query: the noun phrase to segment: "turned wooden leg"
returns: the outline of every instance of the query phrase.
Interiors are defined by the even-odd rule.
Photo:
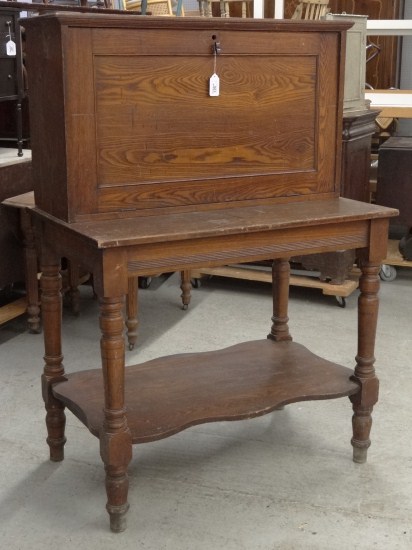
[[[68,286],[68,297],[72,313],[77,316],[80,312],[80,293],[79,289],[80,279],[80,268],[78,264],[67,259]]]
[[[138,336],[138,281],[137,277],[128,277],[128,293],[126,301],[126,319],[127,335],[129,350],[133,350]]]
[[[273,261],[272,268],[272,282],[273,304],[273,311],[271,332],[268,336],[268,338],[278,341],[288,341],[293,340],[289,332],[288,323],[289,280],[290,276],[290,265],[288,259],[279,259]]]
[[[358,350],[354,378],[360,385],[360,390],[357,394],[350,397],[354,413],[352,421],[353,429],[353,437],[351,441],[353,448],[353,462],[362,463],[367,460],[367,450],[370,445],[369,437],[372,424],[371,414],[374,406],[378,399],[379,382],[375,374],[374,364],[375,360],[374,351],[378,312],[378,306],[379,276],[380,264],[365,262],[361,264],[362,275],[359,282],[360,294],[358,302]]]
[[[105,466],[106,474],[107,510],[110,516],[110,526],[112,531],[117,532],[123,531],[126,527],[126,513],[129,506],[127,501],[128,483],[127,467],[132,457],[132,441],[125,414],[124,393],[125,363],[125,347],[123,333],[124,324],[122,315],[123,299],[119,297],[115,298],[103,298],[100,302],[100,325],[102,333],[101,344],[102,363],[105,393],[104,420],[100,435],[100,448],[101,456]]]
[[[61,461],[64,457],[64,446],[66,439],[64,434],[66,421],[63,404],[52,395],[52,384],[64,378],[63,356],[61,350],[61,333],[62,311],[61,284],[60,266],[58,262],[49,264],[45,262],[42,266],[41,289],[41,303],[43,315],[43,325],[45,352],[44,358],[45,362],[44,372],[42,378],[42,390],[46,411],[46,424],[48,433],[47,442],[50,448],[50,460],[55,461]]]
[[[37,277],[38,269],[38,258],[35,243],[35,237],[29,209],[22,209],[20,212],[20,222],[23,235],[24,257],[25,277],[25,281],[27,300],[27,310],[29,331],[33,333],[40,333],[40,315],[39,292],[39,286]]]
[[[180,287],[182,291],[181,297],[182,301],[182,309],[187,310],[190,303],[191,297],[191,291],[192,287],[190,277],[190,270],[181,271],[181,283]]]

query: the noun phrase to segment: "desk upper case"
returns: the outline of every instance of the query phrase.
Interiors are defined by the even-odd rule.
[[[71,222],[92,217],[164,208],[210,208],[235,203],[239,205],[258,200],[283,200],[287,198],[323,198],[337,196],[338,151],[341,137],[341,74],[342,26],[301,25],[258,21],[247,22],[188,19],[121,18],[60,15],[56,17],[45,17],[41,25],[30,25],[28,32],[32,111],[34,119],[33,161],[36,178],[36,205],[60,219]],[[220,79],[220,96],[208,96],[208,82],[215,69]],[[31,29],[35,27],[35,40],[30,39]],[[215,44],[219,53],[214,57]]]
[[[379,266],[386,253],[388,218],[397,211],[339,198],[343,60],[346,23],[219,19],[142,18],[61,14],[27,20],[27,60],[31,86],[31,113],[36,207],[33,212],[42,249],[42,300],[46,357],[43,381],[51,459],[63,459],[65,405],[100,439],[112,530],[123,530],[127,503],[127,469],[133,443],[155,440],[200,422],[241,419],[267,413],[280,405],[301,400],[351,396],[354,410],[354,460],[365,461],[368,447],[372,408],[379,394],[373,355],[378,305]],[[129,276],[273,258],[273,322],[268,340],[249,342],[216,352],[169,357],[125,369],[122,306]],[[340,249],[357,249],[362,265],[357,365],[354,371],[321,359],[292,341],[286,322],[290,256]],[[93,273],[100,304],[102,369],[66,375],[62,366],[59,265],[61,255],[76,259]],[[220,76],[220,96],[208,96],[208,81],[214,71]]]

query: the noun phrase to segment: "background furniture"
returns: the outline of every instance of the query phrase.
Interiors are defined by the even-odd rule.
[[[24,280],[24,266],[21,239],[20,238],[18,214],[14,215],[3,208],[0,208],[0,252],[2,260],[0,263],[0,288]],[[18,160],[16,155],[16,161],[12,160],[8,162],[0,164],[0,202],[10,197],[33,189],[32,172],[31,160],[23,158]]]
[[[24,313],[26,309],[26,298],[16,295],[13,291],[13,285],[25,281],[23,244],[18,214],[0,207],[0,291],[5,292],[4,303],[0,309],[0,324],[8,321]],[[30,158],[17,156],[14,149],[0,149],[0,202],[14,195],[28,191],[33,188],[31,164]]]
[[[143,16],[147,13],[154,16],[171,16],[175,15],[180,16],[184,16],[183,4],[182,0],[177,0],[175,10],[171,0],[123,0],[123,6],[126,11],[138,10]]]
[[[39,263],[32,219],[32,211],[35,206],[33,191],[8,198],[1,203],[9,212],[18,213],[24,253],[24,277],[26,292],[26,296],[17,303],[10,306],[0,314],[0,324],[26,311],[27,312],[28,326],[31,333],[40,333],[40,309],[38,280],[39,270]],[[84,272],[79,265],[65,258],[65,271],[63,275],[64,282],[62,286],[62,293],[67,297],[70,304],[71,311],[76,315],[80,312],[79,292],[78,287],[90,279],[90,274]],[[133,349],[138,337],[137,329],[138,325],[137,309],[138,303],[138,289],[137,278],[131,277],[128,283],[128,290],[126,304],[126,315],[127,337],[129,350]],[[182,296],[183,308],[187,309],[191,296],[185,296],[184,291],[186,278],[182,273]]]
[[[202,422],[251,418],[293,401],[350,396],[354,412],[352,442],[355,462],[366,461],[372,409],[379,395],[373,355],[378,306],[378,271],[386,250],[388,220],[396,211],[339,197],[340,151],[342,108],[342,35],[348,25],[335,22],[310,24],[249,20],[102,17],[59,14],[31,19],[27,26],[29,75],[37,74],[41,63],[42,77],[32,79],[32,132],[36,207],[33,211],[42,253],[42,301],[46,363],[42,380],[51,460],[63,460],[65,407],[72,411],[98,439],[106,473],[107,506],[113,531],[124,530],[128,487],[127,468],[132,456],[132,444],[157,440]],[[171,356],[125,369],[123,305],[130,277],[180,270],[273,258],[273,315],[269,338],[209,353]],[[291,341],[288,325],[289,258],[293,255],[336,250],[343,247],[357,250],[362,262],[357,363],[355,370],[328,362]],[[65,375],[62,359],[59,259],[64,255],[74,259],[93,273],[95,289],[100,301],[101,355],[102,368]],[[219,96],[209,96],[207,90],[217,51],[216,69],[222,81]],[[47,104],[45,90],[53,92],[54,103]]]
[[[328,6],[330,0],[300,0],[298,3],[292,16],[292,19],[304,19],[317,20],[322,18],[328,13],[330,9]]]
[[[398,209],[400,213],[398,217],[394,218],[391,222],[391,232],[394,238],[400,238],[407,234],[412,227],[412,137],[398,137],[394,136],[387,139],[381,146],[379,150],[378,175],[377,179],[376,202],[379,204],[390,206]]]
[[[366,82],[374,89],[386,89],[399,86],[399,60],[400,42],[396,37],[392,36],[375,35],[372,38],[373,43],[379,48],[379,54],[367,63],[366,72]],[[386,19],[401,19],[403,12],[403,0],[394,0],[391,2],[384,0],[330,0],[330,5],[332,13],[340,13],[345,12],[349,14],[367,15],[369,19],[373,20]]]
[[[238,16],[244,18],[253,16],[252,10],[253,8],[253,0],[199,0],[199,5],[200,15],[210,17],[214,15],[221,17],[234,17]]]
[[[373,42],[379,49],[379,54],[372,60],[368,63],[366,81],[372,88],[381,89],[387,89],[391,87],[397,87],[399,84],[399,57],[400,45],[399,41],[396,37],[377,34],[373,38]],[[344,13],[348,14],[365,15],[371,20],[388,19],[401,19],[403,12],[403,0],[393,0],[391,3],[386,0],[329,0],[329,5],[331,13],[338,14]],[[285,0],[284,5],[284,18],[291,18],[300,0]],[[264,11],[265,17],[273,17],[274,7],[274,2],[270,0],[265,3]]]
[[[20,27],[18,20],[20,16],[20,9],[10,2],[7,2],[8,6],[0,6],[0,101],[11,101],[15,102],[15,128],[14,135],[7,138],[13,137],[17,144],[18,156],[22,156],[23,142],[22,103],[24,97],[23,76],[22,45]],[[8,50],[7,44],[14,44],[14,52],[10,54],[13,50]]]

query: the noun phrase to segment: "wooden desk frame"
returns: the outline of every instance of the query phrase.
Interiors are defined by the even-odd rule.
[[[100,451],[106,472],[107,507],[113,532],[125,529],[128,486],[127,468],[132,456],[132,445],[160,439],[199,423],[257,417],[284,405],[303,400],[350,397],[353,407],[353,458],[364,463],[370,442],[371,413],[379,393],[374,367],[374,347],[378,309],[379,269],[386,252],[388,220],[396,210],[339,198],[344,46],[347,22],[282,22],[216,18],[137,18],[94,15],[59,15],[34,18],[27,22],[28,68],[41,77],[32,80],[31,94],[36,206],[32,212],[41,253],[41,280],[46,362],[42,379],[51,460],[63,460],[65,407],[75,414],[100,441]],[[268,338],[205,353],[170,356],[126,368],[123,307],[130,280],[138,276],[273,259],[273,318]],[[361,264],[358,346],[355,370],[324,360],[292,341],[288,326],[289,258],[337,250],[355,250]],[[67,257],[93,275],[94,287],[100,301],[101,368],[66,375],[63,366],[59,258]],[[216,61],[222,84],[220,96],[209,96],[207,84]],[[43,99],[51,93],[55,100],[46,106]]]
[[[43,376],[43,394],[47,412],[46,419],[51,461],[63,460],[65,405],[100,439],[101,456],[106,470],[107,507],[113,532],[124,530],[128,487],[127,468],[132,456],[132,444],[163,438],[195,424],[212,421],[248,418],[268,413],[280,406],[301,400],[331,398],[349,396],[353,406],[353,457],[355,462],[364,462],[370,445],[371,413],[378,396],[378,382],[374,367],[374,348],[378,310],[379,269],[386,252],[388,218],[394,211],[345,199],[324,202],[298,203],[291,209],[276,205],[260,208],[232,209],[225,217],[225,231],[213,229],[203,220],[203,236],[193,237],[192,233],[202,227],[202,219],[196,221],[191,214],[186,214],[185,230],[179,230],[173,215],[162,220],[170,228],[167,246],[150,232],[150,217],[142,221],[146,226],[146,233],[124,234],[116,246],[109,234],[112,221],[100,223],[97,236],[94,225],[66,223],[34,209],[39,239],[42,244],[42,277],[41,281],[46,363]],[[268,352],[268,342],[264,340],[206,354],[176,356],[125,369],[125,351],[123,306],[130,276],[154,274],[160,270],[182,270],[273,258],[273,316],[269,339],[273,345]],[[292,342],[288,327],[289,258],[294,255],[335,250],[343,247],[355,248],[361,261],[359,308],[358,348],[355,371],[325,361]],[[61,335],[61,306],[59,260],[67,249],[76,250],[82,262],[94,274],[95,288],[100,300],[100,313],[102,369],[64,375]],[[199,369],[188,369],[187,361],[204,366],[199,384]],[[226,365],[231,377],[230,390],[226,388]],[[159,381],[155,376],[143,384],[149,371],[159,374]],[[186,408],[188,395],[192,404],[200,403],[199,410],[194,407]],[[299,368],[303,363],[310,374],[308,379]],[[219,402],[214,399],[216,388],[222,388]],[[169,406],[162,408],[166,392]],[[246,225],[244,221],[257,218],[257,222]],[[309,219],[309,214],[322,211]],[[251,357],[257,365],[250,365]],[[228,408],[227,401],[235,404]]]

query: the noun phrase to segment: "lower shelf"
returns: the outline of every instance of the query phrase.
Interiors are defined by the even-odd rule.
[[[214,421],[237,420],[259,416],[270,412],[281,405],[304,400],[329,399],[352,395],[359,390],[358,384],[351,378],[353,370],[325,360],[315,355],[301,345],[293,342],[275,342],[269,339],[242,343],[222,350],[169,356],[126,368],[125,397],[128,424],[132,434],[133,443],[140,443],[164,438],[196,424]],[[53,393],[60,400],[98,437],[103,421],[104,394],[102,372],[99,368],[67,375],[67,379],[53,385]]]

